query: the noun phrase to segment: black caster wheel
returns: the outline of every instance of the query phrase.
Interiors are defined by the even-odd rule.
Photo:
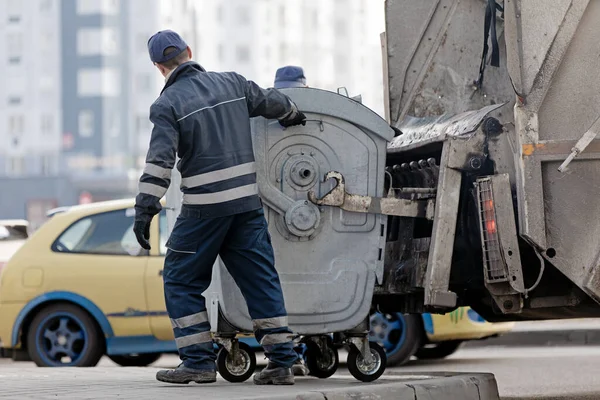
[[[370,364],[367,364],[363,358],[359,350],[354,346],[350,346],[347,362],[349,372],[358,380],[365,382],[371,382],[377,380],[385,371],[387,359],[384,349],[376,343],[370,342],[370,347],[373,360]]]
[[[220,375],[227,381],[235,383],[243,382],[249,379],[253,374],[256,368],[256,359],[254,350],[246,344],[241,342],[237,343],[238,348],[237,355],[230,354],[223,346],[219,351],[217,357],[217,368]]]
[[[322,352],[317,344],[311,340],[306,341],[307,348],[305,356],[307,366],[311,375],[323,379],[328,378],[335,374],[339,366],[339,357],[337,349],[333,345],[332,340],[327,340],[324,352]]]

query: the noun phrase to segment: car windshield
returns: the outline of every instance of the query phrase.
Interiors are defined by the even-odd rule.
[[[25,226],[8,226],[0,225],[0,241],[23,240],[28,238],[27,227]]]

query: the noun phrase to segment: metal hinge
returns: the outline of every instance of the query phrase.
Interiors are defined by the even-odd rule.
[[[309,191],[308,197],[312,204],[338,207],[346,211],[352,212],[380,214],[394,216],[408,217],[433,219],[435,210],[435,203],[433,199],[414,200],[408,199],[400,199],[393,196],[393,190],[388,197],[375,197],[351,194],[346,192],[345,187],[345,180],[341,173],[334,171],[330,171],[324,176],[324,181],[333,179],[337,182],[333,189],[320,199],[316,195],[314,191]],[[418,191],[421,188],[413,188]]]

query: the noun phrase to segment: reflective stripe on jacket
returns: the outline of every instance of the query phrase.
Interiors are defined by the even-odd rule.
[[[160,96],[150,108],[150,120],[154,125],[144,171],[139,183],[139,193],[136,198],[136,218],[150,218],[161,210],[159,199],[164,196],[170,184],[171,170],[174,166],[177,154],[180,158],[177,167],[182,174],[183,207],[194,208],[195,212],[205,217],[227,216],[260,208],[249,119],[258,116],[273,119],[281,119],[289,115],[294,107],[290,99],[275,89],[264,89],[234,72],[221,73],[207,72],[196,62],[188,62],[180,66],[170,75]]]

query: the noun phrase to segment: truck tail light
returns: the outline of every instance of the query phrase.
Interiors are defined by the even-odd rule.
[[[482,246],[485,270],[485,277],[487,282],[499,282],[508,280],[499,237],[492,186],[492,179],[485,177],[478,179],[476,184],[480,226]]]

